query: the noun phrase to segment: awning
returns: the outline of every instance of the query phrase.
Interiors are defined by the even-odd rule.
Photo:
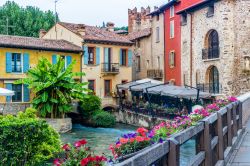
[[[9,89],[0,88],[0,96],[13,96],[15,94],[14,91],[8,90]]]
[[[185,98],[190,99],[190,98],[194,99],[197,98],[198,90],[193,88],[178,86],[170,85],[166,84],[168,85],[161,85],[156,87],[150,88],[148,89],[148,93],[153,94],[158,94],[164,96],[176,97],[181,98]],[[211,96],[211,94],[205,92],[201,92],[200,90],[199,94],[199,98],[206,98]]]
[[[150,87],[156,85],[163,84],[163,82],[147,78],[145,79],[139,80],[131,82],[129,82],[124,84],[118,85],[118,88],[121,90],[130,90],[131,87],[131,90],[136,91],[143,91],[143,89],[147,89],[145,88]]]

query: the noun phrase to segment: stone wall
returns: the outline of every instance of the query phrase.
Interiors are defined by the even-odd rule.
[[[181,42],[182,46],[182,73],[183,77],[186,76],[186,84],[191,84],[190,75],[192,73],[192,86],[196,86],[196,83],[209,83],[209,71],[212,66],[218,67],[219,75],[219,81],[222,86],[222,93],[228,95],[238,95],[250,90],[250,75],[242,74],[241,68],[243,59],[242,55],[250,55],[250,22],[249,24],[250,16],[249,11],[250,1],[241,0],[237,1],[231,0],[222,0],[214,3],[214,15],[210,17],[206,16],[209,7],[205,7],[188,15],[187,25],[181,27],[181,32],[182,38]],[[202,60],[202,49],[206,48],[206,36],[210,30],[216,30],[219,36],[220,58],[209,60]],[[192,55],[193,67],[191,72],[190,65],[190,48],[192,51]],[[192,31],[192,47],[191,46],[191,42],[190,35]],[[191,21],[191,14],[192,16],[192,24]],[[195,81],[199,79],[199,82]],[[192,25],[192,30],[191,29],[191,23]]]
[[[136,113],[129,111],[123,111],[119,110],[114,112],[113,113],[114,117],[115,115],[116,120],[118,123],[122,123],[131,125],[139,127],[152,128],[160,123],[167,120],[164,119],[151,117],[146,115]]]
[[[9,114],[16,115],[17,113],[17,112],[21,111],[25,111],[26,109],[27,108],[31,106],[31,104],[29,103],[0,103],[0,114],[6,115]]]
[[[45,119],[49,125],[51,125],[56,131],[60,133],[64,133],[68,132],[72,130],[72,122],[71,118],[65,118],[63,119]]]

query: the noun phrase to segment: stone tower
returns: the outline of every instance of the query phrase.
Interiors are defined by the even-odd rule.
[[[128,9],[128,31],[129,33],[132,32],[141,30],[146,28],[150,28],[151,26],[151,16],[147,15],[150,14],[150,7],[147,7],[146,9],[143,7],[141,7],[141,11],[139,12],[138,12],[136,7],[133,9]]]

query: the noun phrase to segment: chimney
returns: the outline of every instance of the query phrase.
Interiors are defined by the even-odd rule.
[[[39,38],[43,38],[43,36],[48,32],[46,30],[42,29],[40,29],[39,34]]]
[[[148,6],[146,9],[146,14],[150,14],[151,10],[152,9]]]
[[[77,31],[81,36],[85,36],[86,32],[85,27],[85,25],[80,25],[77,30]]]
[[[108,22],[106,26],[107,26],[107,30],[111,32],[114,32],[114,26],[115,24],[111,22]]]

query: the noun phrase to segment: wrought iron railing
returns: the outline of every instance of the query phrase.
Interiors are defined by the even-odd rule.
[[[219,48],[210,48],[206,49],[202,49],[202,58],[203,60],[214,59],[219,58],[220,50]]]
[[[149,69],[151,70],[147,70],[147,77],[149,78],[158,79],[162,79],[163,77],[163,70],[159,69]]]
[[[222,86],[221,84],[217,84],[209,83],[207,84],[197,84],[197,85],[196,87],[202,91],[205,92],[213,93],[214,94],[218,94],[222,93]]]
[[[102,72],[105,73],[119,73],[119,63],[102,63]]]

